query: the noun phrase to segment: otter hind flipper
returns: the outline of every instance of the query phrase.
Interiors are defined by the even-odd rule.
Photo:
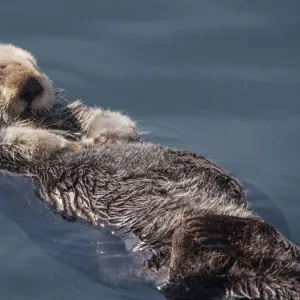
[[[275,229],[258,218],[246,218],[223,215],[213,215],[204,211],[200,214],[185,219],[180,227],[176,229],[173,235],[169,275],[169,281],[162,290],[169,295],[184,291],[193,296],[212,293],[219,293],[230,296],[233,300],[237,298],[256,299],[289,299],[293,300],[300,299],[300,267],[292,252],[287,253],[279,235]]]
[[[225,245],[221,243],[223,239],[222,233],[218,229],[218,225],[213,231],[207,230],[208,222],[203,222],[210,217],[199,212],[199,215],[189,218],[184,219],[181,225],[174,232],[172,238],[171,254],[168,277],[168,281],[158,288],[163,292],[167,299],[202,299],[217,297],[225,294],[225,275],[232,264],[230,256],[224,250]]]
[[[224,238],[222,228],[218,222],[211,222],[211,220],[206,217],[200,216],[190,217],[185,220],[185,225],[186,230],[190,233],[194,241],[200,246],[211,250],[215,250],[219,249],[224,248],[224,244],[221,243]],[[209,223],[206,222],[209,221]]]

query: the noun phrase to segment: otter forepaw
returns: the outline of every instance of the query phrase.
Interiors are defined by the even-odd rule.
[[[57,154],[68,151],[77,151],[81,150],[82,146],[80,143],[74,142],[69,141],[64,138],[49,131],[42,129],[29,128],[18,126],[10,126],[0,130],[0,141],[2,145],[10,149],[8,155],[12,161],[16,161],[17,158],[19,162],[34,163],[46,159],[48,159]]]
[[[135,122],[131,120],[128,116],[121,114],[117,112],[105,111],[99,110],[96,114],[88,129],[87,134],[84,140],[85,144],[95,144],[102,143],[108,141],[121,141],[123,140],[128,141],[132,141],[137,140],[139,136],[137,132]]]

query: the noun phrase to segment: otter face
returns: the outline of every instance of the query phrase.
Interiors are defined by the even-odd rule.
[[[23,49],[7,44],[0,44],[0,124],[7,123],[16,119],[24,119],[32,117],[37,113],[42,110],[49,108],[54,101],[55,95],[51,82],[46,75],[40,72],[35,59],[30,53]]]

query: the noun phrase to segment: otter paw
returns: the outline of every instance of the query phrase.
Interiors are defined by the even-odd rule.
[[[20,126],[10,126],[0,130],[0,141],[2,145],[4,145],[10,149],[10,154],[11,160],[15,160],[16,157],[20,161],[28,163],[39,162],[39,161],[51,158],[55,155],[67,151],[79,151],[82,147],[80,143],[74,142],[69,141],[64,138],[49,131],[42,129],[29,128]]]
[[[83,145],[81,143],[77,142],[71,142],[67,141],[69,142],[65,145],[65,148],[62,148],[70,151],[79,151],[83,149]]]
[[[193,236],[193,240],[200,246],[211,250],[215,250],[223,248],[224,246],[222,242],[224,238],[220,224],[213,222],[206,216],[205,217],[201,216],[196,216],[185,219],[184,226],[187,231]]]
[[[99,110],[96,114],[88,129],[88,131],[84,141],[87,144],[95,144],[102,143],[108,141],[117,141],[121,140],[132,141],[137,140],[139,136],[136,129],[136,124],[128,117],[117,112],[105,111]]]

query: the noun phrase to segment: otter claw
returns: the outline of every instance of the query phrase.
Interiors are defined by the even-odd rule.
[[[218,249],[223,248],[223,246],[219,244],[221,239],[217,237],[199,237],[194,239],[196,243],[203,247],[213,250],[214,249]]]
[[[190,217],[185,220],[185,227],[188,232],[193,236],[193,240],[200,246],[211,250],[223,248],[222,241],[223,239],[222,228],[220,227],[218,222],[211,222],[211,220],[207,220],[207,216],[193,216],[195,217]]]
[[[189,231],[194,234],[196,235],[200,235],[200,231],[201,232],[205,231],[205,228],[203,227],[191,227]]]

